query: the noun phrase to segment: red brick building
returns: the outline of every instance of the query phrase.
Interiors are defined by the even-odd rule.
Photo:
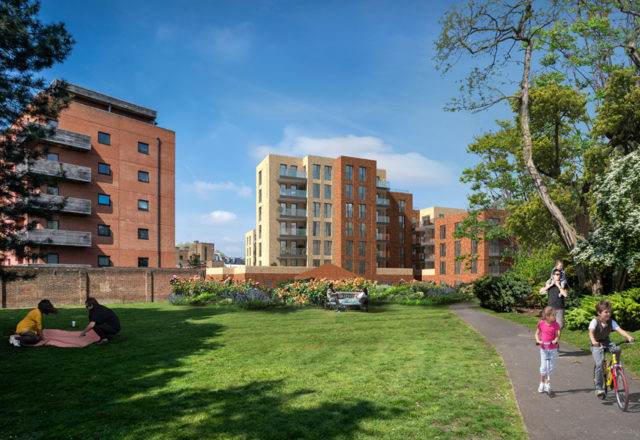
[[[43,264],[74,264],[95,267],[117,266],[126,267],[175,267],[175,132],[156,126],[156,111],[68,83],[67,89],[73,99],[67,108],[62,111],[57,121],[48,121],[57,129],[53,136],[44,140],[50,147],[47,157],[37,161],[29,168],[30,172],[48,175],[51,180],[42,188],[39,197],[55,200],[67,198],[64,207],[49,221],[42,220],[38,229],[28,232],[29,238],[42,246],[45,259],[37,262],[18,261],[14,258],[7,258],[2,264],[38,263]]]

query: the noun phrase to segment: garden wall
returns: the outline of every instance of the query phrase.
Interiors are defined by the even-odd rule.
[[[2,308],[33,307],[42,299],[49,299],[55,306],[72,305],[83,305],[87,297],[94,297],[101,303],[120,303],[166,301],[171,290],[170,279],[174,274],[187,278],[194,275],[205,276],[205,269],[120,268],[78,268],[56,267],[22,267],[10,269],[22,275],[32,275],[32,278],[13,281],[2,281]]]

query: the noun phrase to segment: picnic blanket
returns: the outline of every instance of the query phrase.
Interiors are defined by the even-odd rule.
[[[71,347],[79,347],[77,348],[85,347],[100,340],[100,336],[93,330],[90,330],[84,337],[80,337],[81,331],[69,331],[53,329],[43,329],[42,332],[43,336],[43,340],[32,346],[44,346],[44,345],[68,348]]]

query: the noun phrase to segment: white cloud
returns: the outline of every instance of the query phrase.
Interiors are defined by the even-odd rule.
[[[181,190],[188,193],[194,193],[199,198],[204,200],[210,198],[215,192],[234,192],[238,197],[247,198],[252,196],[252,188],[244,184],[236,184],[232,182],[217,182],[219,183],[200,181],[197,180],[190,184],[181,184]]]
[[[209,27],[205,30],[203,35],[197,44],[202,52],[214,57],[218,60],[223,59],[229,60],[241,58],[251,51],[253,37],[248,23],[241,23],[235,26],[223,28]]]
[[[335,158],[339,156],[350,156],[376,160],[378,168],[387,170],[387,177],[393,186],[406,185],[421,187],[451,185],[457,180],[456,171],[446,164],[430,159],[417,152],[401,153],[395,153],[393,147],[385,144],[383,140],[375,137],[349,135],[344,137],[324,138],[312,138],[295,134],[292,129],[286,128],[284,135],[284,139],[275,146],[262,145],[255,148],[253,153],[256,159],[261,160],[268,154],[275,154],[288,156],[301,157],[308,155],[315,155]]]
[[[233,222],[237,219],[237,215],[231,212],[218,210],[215,210],[208,214],[200,216],[200,221],[205,224],[214,225],[229,224]]]

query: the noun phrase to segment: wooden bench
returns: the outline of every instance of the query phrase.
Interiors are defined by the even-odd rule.
[[[356,307],[362,311],[364,307],[368,313],[368,295],[361,304],[357,297],[361,292],[336,292],[332,295],[332,299],[328,301],[325,299],[325,308],[338,308],[343,305],[345,308],[352,307]]]

